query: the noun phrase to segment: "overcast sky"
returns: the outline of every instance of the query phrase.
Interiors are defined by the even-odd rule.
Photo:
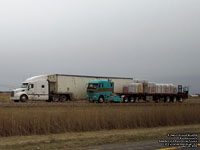
[[[200,92],[200,1],[198,0],[16,0],[1,0],[0,5],[0,65],[1,69],[0,73],[0,90],[5,90],[14,88],[19,86],[21,82],[27,78],[35,75],[60,73],[65,74],[96,75],[109,76],[130,77],[149,80],[155,82],[182,84],[188,85],[193,93]]]

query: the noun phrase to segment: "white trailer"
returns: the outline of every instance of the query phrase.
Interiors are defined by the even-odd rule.
[[[94,79],[103,80],[111,80],[115,83],[114,92],[117,93],[122,93],[123,87],[123,85],[133,82],[133,78],[112,77],[92,76],[72,75],[55,74],[51,75],[42,75],[29,78],[25,81],[22,84],[21,88],[15,90],[11,92],[11,99],[15,101],[20,101],[24,102],[28,100],[37,100],[56,101],[77,100],[79,100],[86,99],[87,91],[87,87],[90,80],[96,80]]]

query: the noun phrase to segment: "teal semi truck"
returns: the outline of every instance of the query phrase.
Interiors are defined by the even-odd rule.
[[[87,92],[87,99],[91,102],[97,102],[102,103],[106,101],[113,102],[121,102],[122,100],[120,96],[118,96],[114,95],[114,82],[112,82],[109,80],[91,80],[88,85]]]
[[[164,102],[177,102],[175,101],[183,102],[183,100],[188,98],[188,89],[183,88],[182,85],[179,85],[178,87],[178,91],[173,93],[168,92],[170,93],[157,92],[153,93],[149,92],[138,92],[134,93],[126,92],[125,91],[121,93],[114,93],[114,82],[113,82],[110,80],[90,80],[87,90],[87,99],[91,102],[97,102],[102,103],[107,101],[108,102],[122,102],[126,103],[130,102],[134,102],[137,100],[142,99],[148,102],[147,97],[152,97],[155,102],[159,102],[160,100],[164,100]]]

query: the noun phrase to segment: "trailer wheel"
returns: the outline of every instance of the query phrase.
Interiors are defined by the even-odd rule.
[[[70,95],[66,95],[67,101],[70,101],[71,99]]]
[[[155,97],[154,99],[155,103],[159,103],[160,100],[159,97]]]
[[[124,97],[124,98],[123,102],[126,103],[128,103],[129,102],[128,97]]]
[[[104,100],[103,96],[100,96],[98,100],[99,103],[103,103],[104,101]]]
[[[133,104],[136,100],[136,98],[132,97],[130,99],[131,104],[132,102]]]
[[[60,96],[60,101],[63,102],[67,101],[67,97],[65,95],[61,95],[63,96]]]
[[[22,102],[27,102],[28,98],[27,95],[21,95],[20,100]]]
[[[166,97],[164,102],[167,103],[171,102],[170,101],[170,97]]]
[[[175,98],[177,97],[173,97],[172,102],[175,103],[177,99]]]
[[[58,102],[59,101],[59,97],[57,96],[53,96],[52,99],[53,102]]]
[[[183,103],[183,98],[181,96],[179,99],[180,104],[181,103]]]

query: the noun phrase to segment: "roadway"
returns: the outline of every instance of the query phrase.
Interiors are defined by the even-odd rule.
[[[195,148],[191,148],[185,147],[186,148],[180,147],[170,147],[162,146],[164,145],[155,141],[145,141],[141,142],[126,143],[120,144],[113,144],[103,145],[87,147],[83,149],[80,150],[87,150],[85,149],[90,150],[200,150],[200,147]]]

